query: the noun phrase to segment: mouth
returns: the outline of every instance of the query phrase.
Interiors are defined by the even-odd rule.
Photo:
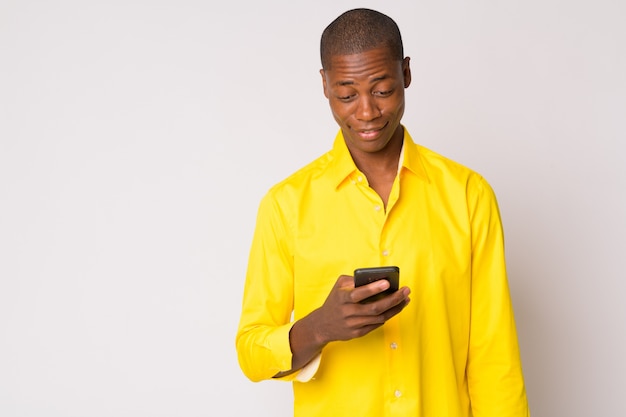
[[[381,127],[377,128],[363,129],[358,129],[360,130],[355,129],[355,131],[359,137],[365,140],[369,140],[377,138],[380,134],[380,132],[388,125],[386,124]]]

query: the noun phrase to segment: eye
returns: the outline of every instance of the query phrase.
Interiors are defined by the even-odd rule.
[[[390,96],[393,92],[393,90],[388,90],[384,91],[374,91],[373,94],[377,96],[384,97]]]
[[[337,95],[337,99],[343,102],[348,102],[352,100],[355,96],[355,94],[350,94],[352,95],[338,96]]]

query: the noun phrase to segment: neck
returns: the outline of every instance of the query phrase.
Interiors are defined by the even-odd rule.
[[[395,139],[391,140],[385,148],[378,152],[374,153],[363,153],[361,154],[351,153],[354,161],[357,167],[366,177],[369,185],[380,197],[385,207],[387,206],[388,198],[395,179],[397,175],[400,161],[400,156],[403,144],[403,135],[399,140]]]
[[[356,150],[350,150],[351,155],[358,169],[366,175],[369,181],[373,180],[369,176],[383,176],[391,174],[395,177],[398,169],[400,155],[403,144],[404,132],[402,127],[400,126],[394,137],[390,140],[384,148],[376,152],[360,152]]]

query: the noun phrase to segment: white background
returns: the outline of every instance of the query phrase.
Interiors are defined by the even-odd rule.
[[[237,365],[234,343],[246,262],[258,202],[269,186],[329,149],[337,129],[320,88],[318,45],[322,29],[345,9],[362,6],[378,8],[398,21],[413,70],[404,122],[416,141],[481,172],[498,194],[506,234],[509,271],[531,411],[534,417],[626,416],[626,319],[624,259],[626,255],[626,75],[626,3],[620,0],[438,1],[349,2],[139,0],[80,1],[0,0],[0,417],[108,416],[291,416],[291,386],[285,382],[248,382]]]

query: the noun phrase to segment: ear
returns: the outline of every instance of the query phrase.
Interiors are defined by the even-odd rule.
[[[323,87],[323,91],[324,95],[327,99],[329,98],[329,94],[328,92],[326,78],[324,69],[320,69],[320,74],[322,78]]]
[[[411,80],[410,59],[410,57],[405,57],[402,63],[402,67],[404,83],[404,88],[406,88],[410,86]]]

